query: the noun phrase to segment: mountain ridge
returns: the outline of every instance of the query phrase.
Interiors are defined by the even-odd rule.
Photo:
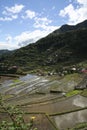
[[[75,30],[83,29],[87,28],[87,20],[84,20],[84,21],[75,25],[69,25],[67,24],[63,25],[58,29],[53,32],[54,33],[60,33],[58,34],[63,33],[70,31],[74,31],[72,30],[76,31]]]
[[[73,29],[71,32],[70,30],[59,34],[60,33],[55,33],[55,35],[54,36],[54,32],[43,38],[32,44],[30,44],[26,46],[16,50],[11,53],[4,56],[0,57],[0,62],[3,63],[10,65],[8,66],[14,65],[18,66],[24,69],[25,70],[31,70],[39,68],[55,68],[57,67],[70,65],[79,63],[85,61],[86,61],[87,57],[87,20],[83,22],[76,25],[77,26],[73,27],[78,29]]]

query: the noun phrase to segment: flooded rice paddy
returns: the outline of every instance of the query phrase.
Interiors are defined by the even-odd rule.
[[[79,95],[74,96],[69,98],[63,98],[59,100],[59,98],[56,98],[56,99],[45,102],[38,103],[36,104],[32,104],[24,106],[24,110],[23,108],[24,111],[33,112],[39,112],[37,111],[42,112],[44,112],[48,114],[53,114],[57,113],[70,111],[81,108],[87,107],[87,98],[83,97]]]
[[[22,76],[18,79],[7,78],[4,80],[0,80],[0,92],[3,96],[4,94],[4,101],[6,105],[18,105],[24,112],[37,113],[45,113],[48,115],[52,115],[57,114],[57,115],[52,117],[54,123],[57,127],[60,130],[61,130],[73,127],[75,124],[83,122],[87,122],[87,113],[86,115],[87,109],[76,112],[72,112],[67,114],[62,115],[58,115],[58,113],[65,113],[68,111],[73,111],[79,109],[81,109],[87,107],[87,98],[80,95],[75,95],[70,97],[66,97],[66,96],[62,94],[65,93],[74,89],[74,86],[78,84],[80,82],[77,78],[75,81],[75,79],[72,75],[70,79],[70,77],[58,78],[53,78],[40,76],[28,74],[29,75],[23,76]],[[62,91],[59,93],[51,93],[50,90]],[[44,118],[44,120],[48,120],[45,118]],[[47,129],[50,130],[51,130],[51,128]],[[44,127],[43,130],[45,130]],[[46,125],[46,121],[45,122]],[[80,79],[81,81],[81,78]]]
[[[87,122],[87,110],[80,110],[82,111],[74,112],[66,114],[53,117],[57,126],[60,130],[64,130],[70,128],[75,127],[76,124]]]

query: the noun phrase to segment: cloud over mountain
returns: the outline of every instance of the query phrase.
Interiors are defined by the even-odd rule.
[[[59,15],[63,17],[68,17],[68,23],[71,24],[77,24],[75,23],[81,22],[86,19],[87,19],[87,0],[76,0],[73,4],[72,0],[71,3],[63,9],[61,10],[60,11]],[[75,3],[76,6],[74,6]]]

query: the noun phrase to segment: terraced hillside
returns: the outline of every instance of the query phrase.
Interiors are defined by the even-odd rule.
[[[74,26],[65,25],[60,28],[47,36],[37,41],[37,42],[21,48],[10,52],[6,51],[1,51],[2,53],[0,56],[0,94],[1,94],[0,101],[1,99],[6,107],[11,105],[12,107],[15,106],[23,112],[23,121],[26,123],[30,122],[32,118],[33,124],[38,130],[68,130],[66,129],[73,130],[87,130],[87,20],[83,22]],[[2,104],[0,104],[0,122],[4,120],[4,121],[11,121],[7,113]],[[11,75],[13,72],[17,74],[25,74],[21,72],[34,73],[32,74],[28,74],[25,76],[21,76],[17,78],[4,77],[5,74]],[[41,74],[39,76],[33,74],[35,73]],[[15,116],[20,113],[14,113]],[[3,101],[2,99],[1,97],[3,97]],[[52,71],[52,76],[51,74]],[[27,129],[22,129],[25,130]]]
[[[61,67],[68,66],[81,63],[82,62],[83,62],[87,63],[87,20],[75,26],[73,26],[65,25],[60,28],[47,36],[39,40],[35,43],[33,43],[19,49],[13,51],[9,53],[5,53],[5,55],[0,56],[0,61],[1,65],[5,66],[17,66],[23,70],[26,71],[34,70],[38,69],[42,69],[47,70],[52,69],[56,70],[56,69]]]
[[[31,75],[29,74],[25,76],[21,76],[21,77],[17,79],[12,79],[6,80],[3,82],[2,80],[0,87],[0,92],[3,96],[5,105],[17,105],[18,109],[19,108],[25,113],[24,118],[27,123],[33,115],[35,117],[34,121],[34,125],[40,130],[55,130],[59,129],[60,130],[64,129],[65,130],[68,128],[73,128],[73,129],[77,127],[84,126],[84,128],[87,128],[87,124],[86,126],[87,120],[87,97],[81,96],[83,92],[83,90],[74,90],[74,86],[80,83],[83,79],[83,75],[81,74],[75,74],[67,75],[63,77],[55,76],[52,77],[48,76],[44,76]],[[8,117],[4,112],[2,108],[0,111],[0,120],[8,120]],[[55,90],[58,93],[54,93]],[[54,90],[53,92],[50,90]],[[64,123],[65,121],[66,119],[66,123]]]

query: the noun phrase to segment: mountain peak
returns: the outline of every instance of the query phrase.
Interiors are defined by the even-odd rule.
[[[20,48],[20,49],[11,52],[11,54],[9,53],[4,55],[4,58],[1,54],[0,62],[8,65],[19,66],[25,70],[31,70],[40,68],[44,67],[43,68],[47,69],[48,65],[49,67],[49,68],[55,69],[56,67],[70,65],[77,64],[84,61],[87,61],[87,20],[83,21],[83,22],[76,25],[70,26],[72,25],[64,25],[59,29],[47,36],[37,41],[36,43],[30,44],[28,46]],[[69,33],[66,33],[67,32]],[[54,68],[53,67],[54,65]]]
[[[68,32],[77,30],[82,29],[86,29],[87,27],[87,20],[84,21],[75,25],[70,25],[66,24],[62,26],[58,29],[53,32],[53,33],[57,34],[56,33],[58,34]]]

